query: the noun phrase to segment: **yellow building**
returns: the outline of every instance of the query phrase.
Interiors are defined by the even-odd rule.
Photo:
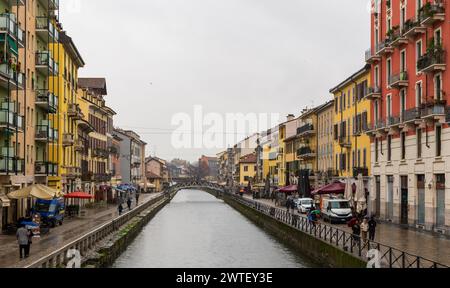
[[[65,192],[72,192],[76,190],[81,181],[81,159],[79,147],[75,147],[76,142],[79,142],[77,121],[84,118],[77,103],[77,89],[78,69],[84,66],[84,62],[74,43],[70,37],[64,31],[59,34],[60,40],[58,44],[52,46],[50,50],[59,64],[59,72],[57,76],[50,78],[50,87],[57,87],[57,91],[51,91],[59,96],[59,125],[57,141],[50,144],[51,148],[50,161],[54,163],[58,163],[60,173],[56,176],[49,176],[49,185],[61,189]]]
[[[355,177],[359,174],[366,176],[370,176],[370,137],[364,134],[370,117],[371,105],[370,101],[365,98],[367,91],[370,86],[370,65],[367,65],[348,78],[330,91],[334,96],[334,109],[335,111],[333,127],[334,131],[334,152],[333,159],[335,167],[340,177]]]
[[[316,112],[317,108],[314,109],[304,110],[300,117],[299,129],[297,129],[297,136],[299,140],[299,144],[297,152],[297,156],[299,160],[299,165],[300,170],[308,170],[310,175],[314,175],[317,171],[318,164],[317,157],[317,114]]]
[[[257,161],[256,154],[253,153],[242,157],[241,158],[239,162],[240,169],[238,170],[240,171],[239,176],[239,181],[240,185],[247,186],[249,182],[254,185],[253,180],[255,179],[257,171],[257,166],[256,168]]]

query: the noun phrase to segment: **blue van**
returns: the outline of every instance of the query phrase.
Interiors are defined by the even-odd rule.
[[[33,211],[35,214],[39,214],[42,222],[50,226],[51,227],[55,227],[57,224],[62,225],[64,220],[65,210],[65,204],[63,198],[57,198],[52,200],[46,200],[38,199],[35,204]]]

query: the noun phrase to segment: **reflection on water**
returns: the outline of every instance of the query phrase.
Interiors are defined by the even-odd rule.
[[[116,262],[113,267],[124,267],[151,268],[155,267],[172,268],[283,268],[310,267],[310,263],[296,255],[282,244],[263,231],[222,201],[202,191],[186,190],[179,192],[169,205],[160,211]]]

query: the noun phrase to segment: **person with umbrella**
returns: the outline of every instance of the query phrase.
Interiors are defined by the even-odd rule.
[[[131,211],[131,207],[132,201],[130,196],[129,195],[127,202],[128,209]]]

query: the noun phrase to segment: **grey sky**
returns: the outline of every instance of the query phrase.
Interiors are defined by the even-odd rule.
[[[193,114],[193,105],[202,104],[204,112],[236,113],[263,112],[298,115],[305,106],[317,105],[330,99],[329,89],[364,65],[364,51],[368,48],[370,28],[368,6],[369,0],[328,0],[316,1],[294,0],[129,0],[125,1],[105,0],[63,0],[61,14],[63,26],[74,40],[86,62],[86,67],[80,71],[82,76],[106,76],[108,83],[108,104],[119,113],[114,122],[117,126],[137,131],[150,145],[147,153],[169,159],[179,157],[194,161],[202,154],[215,154],[218,150],[194,149],[175,150],[171,145],[171,119],[174,113],[181,112]]]

